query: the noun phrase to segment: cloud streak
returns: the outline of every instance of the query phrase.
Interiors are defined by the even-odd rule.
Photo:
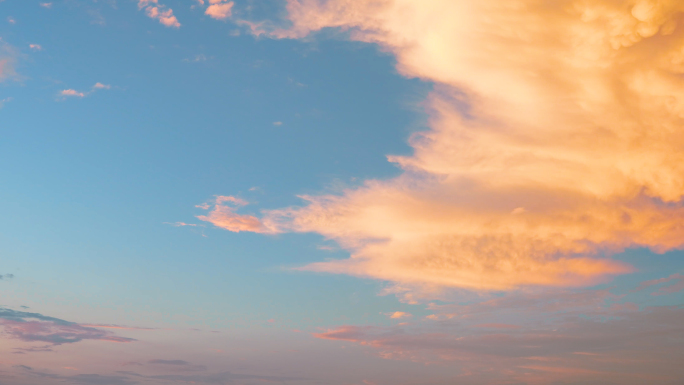
[[[314,334],[316,338],[355,343],[369,348],[381,357],[394,360],[406,360],[434,365],[447,365],[458,373],[453,382],[461,384],[495,384],[508,383],[545,384],[561,381],[565,383],[611,383],[630,384],[653,383],[676,383],[684,378],[684,371],[674,363],[684,358],[678,342],[684,335],[684,328],[679,320],[684,314],[684,309],[677,307],[655,307],[642,309],[607,291],[553,291],[514,293],[498,298],[462,305],[428,305],[435,314],[419,322],[385,327],[345,325]]]
[[[527,286],[566,287],[592,285],[632,271],[631,266],[604,257],[632,247],[645,247],[659,253],[684,247],[684,207],[680,201],[684,193],[684,136],[679,128],[684,122],[684,35],[681,2],[667,0],[611,1],[564,0],[553,4],[535,1],[393,0],[287,0],[290,28],[268,28],[252,23],[254,33],[279,38],[303,38],[325,28],[335,28],[353,40],[376,44],[396,57],[398,71],[405,76],[435,83],[434,90],[425,102],[429,129],[411,136],[412,155],[387,157],[405,172],[394,180],[369,180],[360,188],[345,190],[336,195],[303,196],[306,206],[266,211],[261,219],[251,217],[241,231],[314,232],[336,241],[351,253],[351,258],[310,264],[302,269],[380,279],[415,288],[451,287],[478,290],[501,290]],[[230,210],[220,216],[237,219]]]
[[[11,310],[6,308],[0,308],[0,324],[4,329],[5,334],[12,338],[27,342],[44,342],[54,345],[58,345],[74,343],[86,340],[96,340],[114,342],[132,342],[136,339],[120,337],[108,332],[92,327],[86,326],[56,318],[42,315],[43,314]]]
[[[262,233],[275,233],[277,231],[254,216],[238,214],[234,211],[240,207],[248,204],[248,202],[232,196],[217,196],[213,202],[200,205],[196,207],[210,211],[207,215],[200,215],[196,218],[210,223],[217,227],[233,232],[239,232],[244,231]]]

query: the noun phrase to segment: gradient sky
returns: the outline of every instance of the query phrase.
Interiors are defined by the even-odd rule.
[[[684,384],[684,41],[684,4],[677,0],[114,0],[0,0],[0,263],[0,385],[65,384],[118,385],[151,384],[426,385],[613,384]]]

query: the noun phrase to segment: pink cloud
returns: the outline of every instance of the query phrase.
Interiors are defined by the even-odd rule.
[[[31,44],[30,43],[29,48],[33,50],[38,51],[42,50],[42,46],[38,44]]]
[[[64,96],[75,97],[81,97],[81,98],[86,96],[86,94],[82,92],[79,92],[73,89],[67,89],[60,92],[60,95]]]
[[[197,216],[198,219],[211,223],[215,226],[233,232],[238,232],[245,231],[261,233],[274,233],[278,231],[264,223],[256,217],[249,215],[243,215],[235,213],[237,207],[246,205],[249,203],[241,199],[231,196],[217,196],[212,205],[206,203],[197,207],[210,210],[208,214]]]
[[[157,19],[160,23],[168,27],[179,28],[181,25],[177,19],[173,14],[173,10],[165,6],[158,3],[158,0],[139,0],[138,5],[139,9],[144,9],[147,16],[153,19]]]
[[[346,325],[313,334],[316,338],[353,343],[369,347],[380,357],[393,360],[403,360],[450,367],[461,373],[453,382],[458,383],[495,384],[514,382],[537,384],[553,383],[557,381],[634,384],[672,382],[684,377],[684,369],[672,364],[684,358],[684,353],[674,341],[684,336],[684,327],[680,322],[684,309],[659,307],[640,310],[637,306],[609,305],[619,297],[604,291],[585,291],[573,292],[553,291],[540,293],[517,293],[468,305],[447,305],[434,307],[442,317],[439,323],[424,322],[383,327]],[[516,325],[504,321],[517,320]]]
[[[232,8],[234,4],[232,1],[228,2],[224,0],[209,0],[210,6],[206,9],[205,14],[215,19],[220,20],[224,20],[230,17],[232,13]]]
[[[60,95],[64,97],[77,97],[81,98],[86,97],[98,90],[111,89],[111,85],[106,85],[98,82],[92,87],[90,91],[86,92],[77,91],[73,89],[67,89],[60,92]]]

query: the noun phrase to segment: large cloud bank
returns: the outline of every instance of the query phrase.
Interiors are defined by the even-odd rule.
[[[317,232],[350,250],[351,258],[312,264],[304,269],[382,279],[402,285],[429,287],[456,287],[480,290],[505,289],[530,285],[569,286],[589,285],[632,269],[605,256],[632,247],[646,247],[660,253],[684,246],[684,129],[684,2],[673,0],[566,0],[552,1],[530,0],[289,0],[287,6],[291,27],[267,31],[277,38],[302,38],[327,27],[347,31],[351,39],[376,44],[396,56],[399,73],[435,83],[434,91],[426,102],[430,129],[410,138],[414,155],[388,157],[405,171],[399,178],[381,181],[373,180],[339,195],[306,196],[307,206],[266,211],[258,224],[249,216],[249,232]],[[218,202],[204,219],[234,231],[235,224],[246,219]]]

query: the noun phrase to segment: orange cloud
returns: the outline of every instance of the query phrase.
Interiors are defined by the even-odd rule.
[[[168,27],[172,27],[179,28],[181,25],[177,19],[173,14],[173,10],[165,6],[158,3],[158,0],[139,0],[138,5],[139,9],[144,9],[147,16],[153,19],[157,19],[160,23]]]
[[[232,15],[232,8],[234,4],[232,1],[228,2],[224,0],[209,0],[210,6],[206,9],[205,14],[215,19],[220,20],[224,20]]]
[[[263,223],[256,217],[249,215],[243,215],[235,213],[237,207],[246,205],[249,203],[241,199],[231,196],[217,196],[215,200],[212,204],[206,203],[195,206],[206,210],[210,210],[208,214],[197,216],[198,219],[211,223],[215,226],[233,232],[237,232],[244,231],[262,233],[275,233],[279,231]]]
[[[412,317],[412,314],[404,312],[398,311],[396,312],[390,313],[386,313],[386,315],[390,317],[392,319],[399,319],[408,318]]]
[[[353,40],[376,44],[396,57],[400,74],[433,82],[436,87],[426,102],[430,129],[412,136],[413,155],[387,157],[405,171],[400,177],[386,181],[368,180],[363,187],[341,191],[339,195],[305,196],[306,206],[266,211],[262,219],[249,219],[276,231],[315,232],[335,241],[351,252],[351,259],[313,263],[301,269],[380,279],[415,288],[455,287],[479,290],[498,290],[532,285],[555,286],[588,286],[633,269],[627,265],[602,256],[633,247],[646,247],[658,252],[684,248],[684,151],[684,76],[684,16],[684,3],[672,0],[601,1],[567,0],[552,4],[529,0],[515,2],[450,0],[287,0],[290,28],[267,30],[252,22],[254,33],[280,38],[302,38],[324,28],[338,28]]]

